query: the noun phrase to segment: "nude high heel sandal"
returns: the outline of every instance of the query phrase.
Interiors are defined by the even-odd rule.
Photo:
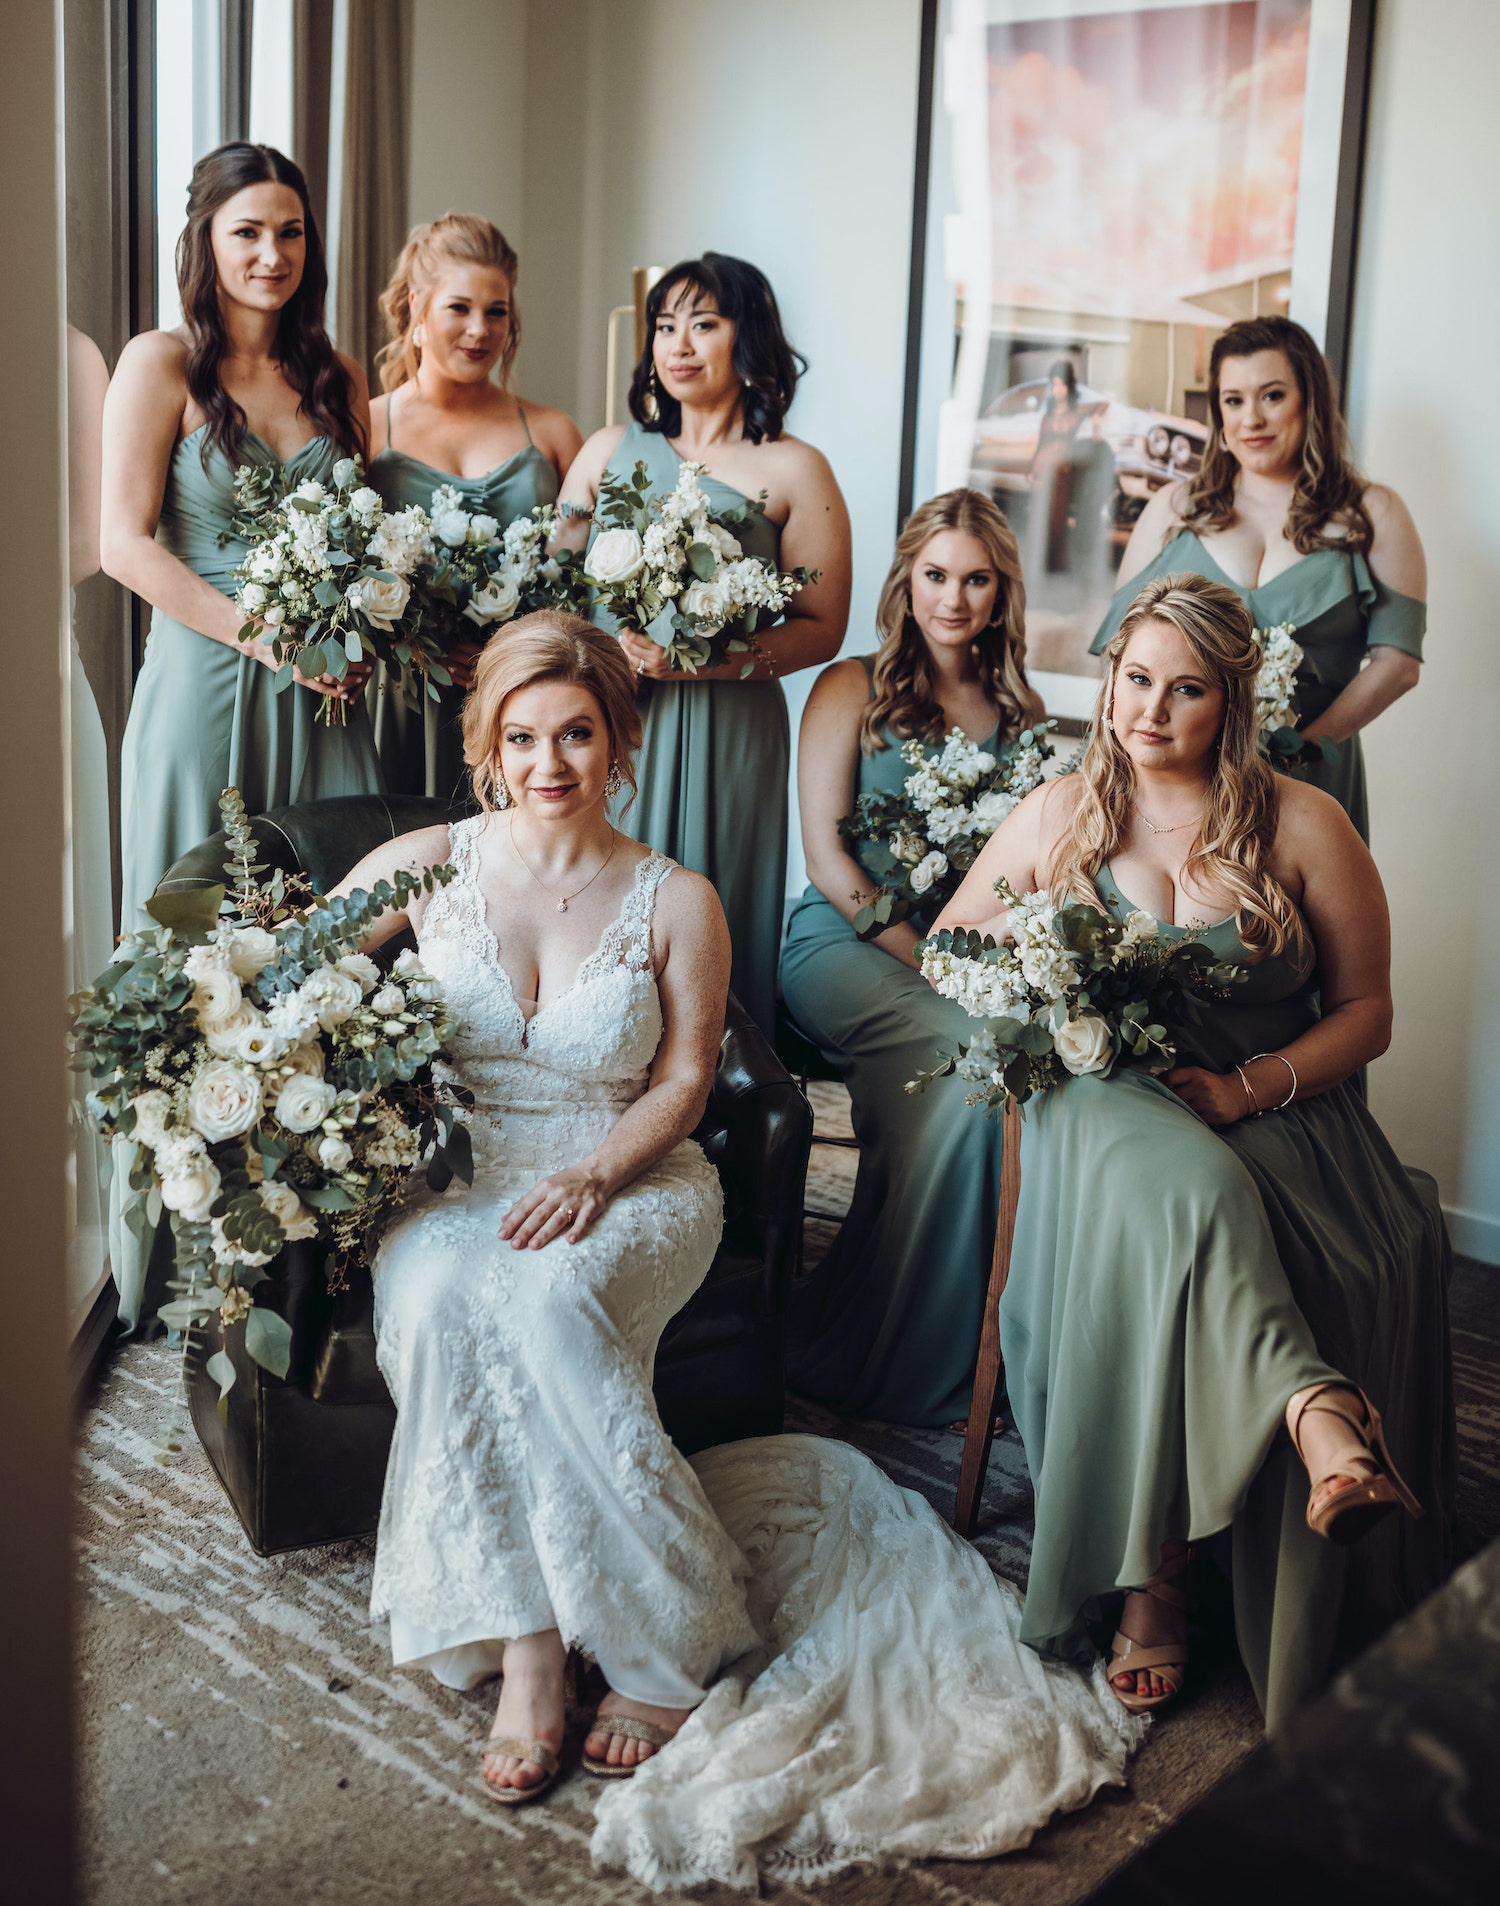
[[[1316,1473],[1310,1475],[1310,1492],[1306,1518],[1310,1530],[1342,1546],[1355,1542],[1398,1506],[1419,1519],[1424,1511],[1398,1473],[1385,1442],[1379,1413],[1356,1385],[1326,1383],[1313,1389],[1302,1401],[1289,1427],[1294,1445],[1301,1457],[1300,1427],[1309,1409],[1340,1418],[1350,1430],[1350,1442]],[[1341,1394],[1355,1398],[1365,1413],[1362,1423],[1335,1402],[1321,1400]],[[1335,1477],[1352,1478],[1346,1487],[1319,1497],[1319,1490]]]
[[[1161,1708],[1180,1693],[1185,1677],[1188,1655],[1186,1632],[1186,1596],[1175,1580],[1187,1571],[1192,1551],[1186,1546],[1177,1554],[1164,1559],[1158,1573],[1142,1586],[1127,1592],[1146,1594],[1183,1612],[1184,1632],[1182,1640],[1149,1645],[1134,1640],[1121,1628],[1116,1631],[1106,1672],[1113,1695],[1132,1714],[1147,1714]],[[1166,1693],[1154,1696],[1125,1691],[1114,1684],[1118,1674],[1150,1672],[1168,1684]]]
[[[501,1805],[516,1806],[539,1800],[557,1784],[561,1770],[560,1755],[542,1742],[509,1737],[490,1736],[472,1744],[481,1757],[481,1779],[489,1798]],[[499,1787],[482,1775],[482,1758],[491,1754],[513,1757],[542,1766],[546,1778],[527,1788]],[[565,1663],[563,1680],[564,1688],[565,1730],[570,1712],[577,1706],[578,1696],[574,1655],[570,1652]]]
[[[595,1717],[588,1732],[640,1740],[661,1749],[670,1744],[677,1732],[656,1724],[622,1715]],[[594,1759],[585,1754],[582,1761],[585,1771],[596,1778],[621,1779],[632,1777],[640,1764],[625,1766]]]

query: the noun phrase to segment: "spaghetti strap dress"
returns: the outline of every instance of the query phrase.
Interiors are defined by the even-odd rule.
[[[1305,653],[1294,694],[1297,725],[1302,726],[1325,711],[1360,670],[1368,648],[1389,646],[1421,659],[1426,625],[1426,604],[1394,590],[1374,577],[1362,552],[1318,549],[1251,590],[1227,575],[1194,532],[1183,530],[1171,539],[1154,561],[1116,593],[1090,648],[1099,655],[1116,632],[1140,588],[1160,576],[1187,570],[1234,589],[1245,603],[1258,629],[1292,624],[1295,640]],[[1336,798],[1367,843],[1370,833],[1363,749],[1358,734],[1337,745],[1337,760],[1296,769],[1298,775]]]
[[[387,408],[387,446],[371,462],[368,479],[389,511],[418,506],[430,512],[434,490],[447,485],[456,491],[466,512],[491,515],[502,528],[539,505],[555,502],[559,489],[556,468],[532,440],[524,404],[516,400],[527,441],[525,447],[482,476],[465,478],[439,469],[394,446],[399,416],[399,392],[393,394]],[[456,800],[468,787],[462,751],[461,714],[466,692],[456,687],[440,688],[437,702],[424,695],[421,710],[409,709],[397,686],[380,670],[372,687],[377,747],[389,792]]]
[[[1449,1244],[1433,1180],[1403,1167],[1351,1083],[1223,1128],[1210,1128],[1153,1076],[1131,1069],[1109,1078],[1070,1078],[1025,1107],[1020,1201],[1009,1281],[999,1311],[1008,1391],[1034,1483],[1036,1527],[1022,1637],[1046,1653],[1085,1660],[1108,1629],[1101,1600],[1156,1573],[1163,1542],[1231,1532],[1233,1599],[1239,1648],[1271,1731],[1320,1690],[1332,1668],[1437,1587],[1450,1568],[1457,1454],[1448,1323]],[[1336,1547],[1305,1526],[1309,1480],[1284,1431],[1283,1412],[1292,1393],[1335,1376],[1360,1385],[1382,1414],[1393,1459],[1426,1512],[1420,1521],[1394,1514],[1353,1547]],[[1230,918],[1202,936],[1217,959],[1249,963],[1249,978],[1177,1043],[1183,1062],[1221,1069],[1294,1040],[1317,1019],[1313,948],[1306,933],[1284,953],[1253,962]],[[1133,911],[1105,867],[1095,880],[1103,905],[1118,919]]]
[[[788,824],[789,722],[785,694],[779,681],[697,681],[685,674],[668,681],[641,680],[638,701],[644,732],[638,763],[639,796],[627,809],[623,795],[612,817],[625,833],[710,879],[723,905],[732,940],[731,988],[769,1039],[774,1033],[777,963],[783,917]],[[654,495],[674,490],[684,461],[663,434],[632,422],[609,461],[607,472],[627,480],[644,461]],[[734,531],[746,555],[779,564],[780,532],[766,517],[755,515]],[[701,481],[712,510],[738,509],[748,501],[743,493],[707,474]],[[612,633],[619,625],[597,606],[593,620]]]

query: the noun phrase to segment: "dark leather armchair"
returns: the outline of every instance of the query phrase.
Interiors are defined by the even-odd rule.
[[[325,1290],[322,1246],[302,1242],[285,1247],[256,1296],[279,1310],[292,1326],[291,1363],[284,1381],[267,1373],[244,1353],[243,1325],[231,1326],[226,1347],[238,1374],[220,1421],[217,1386],[203,1368],[219,1334],[190,1361],[189,1392],[193,1423],[257,1553],[270,1554],[369,1533],[376,1525],[395,1411],[374,1358],[373,1290],[367,1274],[337,1297]],[[806,1099],[732,994],[707,1113],[695,1135],[720,1173],[726,1208],[724,1236],[704,1284],[665,1332],[656,1362],[655,1391],[664,1426],[685,1451],[782,1429],[786,1297],[796,1261],[812,1118]],[[303,872],[324,892],[379,842],[464,812],[437,800],[356,796],[276,810],[252,821],[261,859],[269,868]],[[220,834],[187,854],[167,872],[159,891],[220,880],[226,847]]]

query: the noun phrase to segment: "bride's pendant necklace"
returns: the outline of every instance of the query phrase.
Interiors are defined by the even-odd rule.
[[[612,829],[611,847],[603,862],[583,885],[572,893],[557,899],[556,910],[560,913],[566,913],[570,901],[575,899],[600,876],[611,860],[619,837],[618,831]],[[532,879],[551,897],[554,890],[548,887],[532,869],[514,840],[514,817],[512,817],[509,833],[510,843],[517,857]]]

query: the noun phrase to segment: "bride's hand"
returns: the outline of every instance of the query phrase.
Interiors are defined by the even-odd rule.
[[[1162,1080],[1185,1104],[1212,1126],[1225,1126],[1239,1121],[1252,1110],[1237,1072],[1219,1074],[1197,1067],[1178,1067],[1167,1072]]]
[[[565,1234],[569,1243],[577,1243],[605,1211],[610,1200],[593,1174],[582,1166],[548,1174],[510,1208],[501,1224],[498,1235],[515,1249],[540,1249]]]

